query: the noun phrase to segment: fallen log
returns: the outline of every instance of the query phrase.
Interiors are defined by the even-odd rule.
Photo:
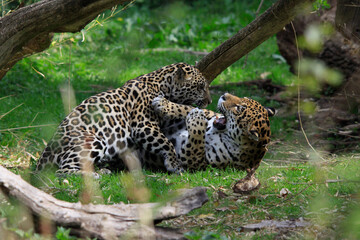
[[[299,220],[287,220],[283,221],[273,220],[264,220],[258,223],[250,224],[245,225],[240,228],[241,230],[239,231],[244,232],[257,231],[266,228],[278,229],[287,228],[303,228],[307,227],[311,225],[311,223],[307,222],[302,219],[297,219]]]
[[[164,204],[156,203],[132,204],[98,205],[90,204],[72,203],[59,200],[27,183],[19,176],[0,166],[0,189],[2,193],[8,197],[14,197],[27,207],[32,214],[40,218],[48,219],[56,225],[70,228],[83,236],[101,239],[114,239],[123,236],[130,236],[139,239],[151,239],[151,235],[154,239],[179,239],[183,237],[181,233],[163,228],[153,227],[153,223],[157,223],[163,220],[174,218],[186,214],[192,210],[201,207],[208,199],[206,192],[206,188],[198,187],[191,189],[182,190],[177,198],[173,201]],[[150,224],[143,224],[144,213],[148,213],[146,217],[150,219]]]

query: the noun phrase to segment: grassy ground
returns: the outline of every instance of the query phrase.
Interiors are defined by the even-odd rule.
[[[0,160],[2,165],[10,167],[37,186],[59,198],[68,201],[81,201],[84,184],[80,177],[72,176],[65,181],[51,176],[41,178],[29,174],[27,168],[32,167],[57,126],[71,108],[87,97],[110,88],[119,87],[127,80],[169,64],[182,61],[193,64],[202,57],[173,50],[155,51],[161,48],[179,48],[196,51],[210,51],[254,19],[258,3],[251,1],[245,2],[215,1],[211,4],[201,1],[186,3],[176,3],[165,6],[155,6],[149,11],[147,4],[139,2],[137,7],[131,7],[124,11],[109,12],[88,26],[79,34],[57,34],[50,49],[45,52],[20,61],[0,82]],[[145,186],[150,190],[148,201],[163,201],[169,198],[169,191],[177,188],[201,186],[207,187],[210,200],[206,205],[186,216],[170,221],[165,221],[161,225],[185,228],[192,232],[187,235],[189,239],[200,239],[208,237],[233,239],[237,238],[268,239],[287,237],[296,238],[342,238],[353,239],[360,238],[359,228],[359,204],[360,154],[354,153],[343,156],[327,156],[325,161],[313,154],[298,131],[295,117],[280,115],[271,119],[272,141],[265,159],[256,173],[263,185],[258,192],[247,196],[234,195],[231,191],[231,184],[246,174],[230,168],[225,170],[211,169],[194,173],[186,173],[181,176],[145,171]],[[211,85],[258,79],[264,73],[277,84],[292,84],[293,78],[277,49],[274,36],[251,52],[246,60],[241,59],[221,74]],[[96,187],[91,201],[109,204],[135,201],[128,186],[133,181],[126,172],[104,176],[93,183]],[[302,218],[312,225],[303,229],[266,229],[255,232],[244,232],[242,226],[266,219],[289,220]],[[214,102],[209,108],[214,110],[218,97],[224,92],[230,92],[238,96],[248,96],[268,106],[280,108],[282,104],[267,100],[265,92],[253,88],[225,87],[212,92]],[[31,230],[22,228],[15,220],[9,220],[6,225],[15,235],[37,239],[37,235],[32,234]],[[1,208],[0,217],[7,217],[19,214],[12,208]],[[57,239],[69,239],[68,233],[63,229],[58,231]],[[66,101],[70,93],[68,89],[74,90],[74,99],[70,103]],[[291,192],[286,196],[280,196],[281,189],[287,189]],[[272,3],[264,3],[263,10]]]

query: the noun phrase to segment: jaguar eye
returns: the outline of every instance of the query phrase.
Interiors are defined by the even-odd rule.
[[[241,112],[245,110],[246,108],[246,106],[238,105],[236,105],[236,110],[237,112]]]

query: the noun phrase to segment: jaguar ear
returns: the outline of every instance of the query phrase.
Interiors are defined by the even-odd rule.
[[[267,110],[269,118],[270,117],[271,117],[275,115],[277,111],[276,110],[275,108],[269,107],[265,107],[266,111]]]
[[[174,79],[176,83],[180,83],[184,82],[185,78],[185,74],[186,75],[184,70],[181,67],[177,69],[175,75]]]

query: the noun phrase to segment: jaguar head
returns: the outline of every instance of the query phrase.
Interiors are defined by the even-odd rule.
[[[171,94],[169,100],[174,102],[183,104],[190,105],[194,104],[201,108],[205,108],[212,100],[210,94],[209,88],[209,84],[204,77],[197,68],[184,63],[179,63],[175,65],[177,68],[174,77],[173,82],[173,86],[171,90]]]
[[[240,98],[230,94],[226,93],[219,98],[218,104],[218,108],[220,112],[225,116],[221,117],[214,121],[214,127],[226,129],[231,135],[233,139],[237,139],[240,141],[242,136],[246,136],[253,141],[259,142],[260,141],[264,141],[268,144],[270,137],[270,127],[269,118],[275,114],[275,110],[272,108],[268,108],[264,107],[256,101],[249,98]]]

